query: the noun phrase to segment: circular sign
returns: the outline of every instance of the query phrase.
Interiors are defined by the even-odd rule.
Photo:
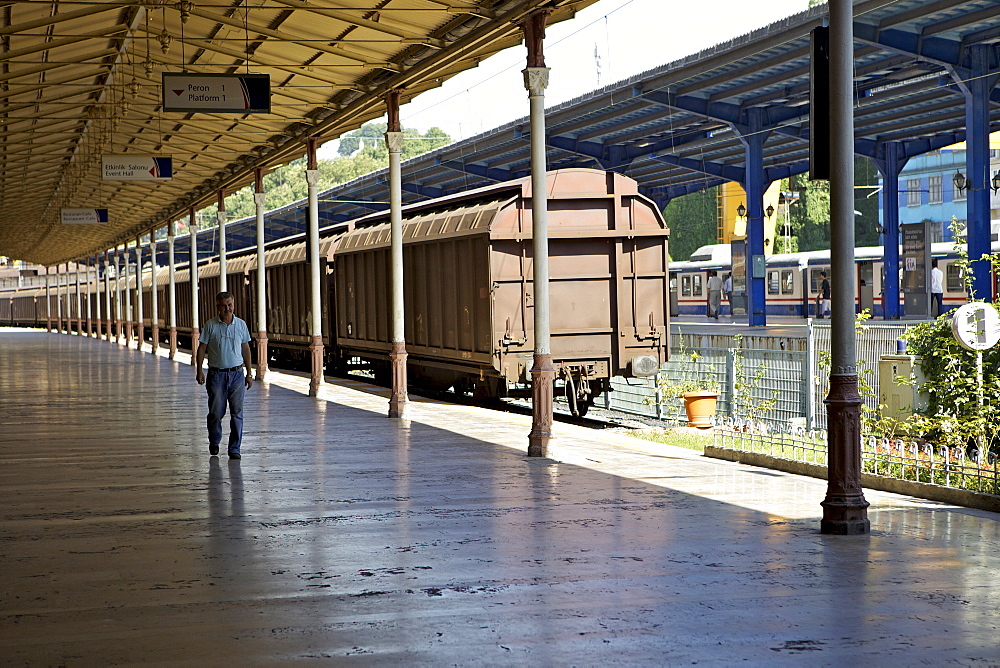
[[[952,318],[952,331],[958,343],[966,349],[978,351],[989,349],[1000,341],[1000,314],[993,305],[980,302],[965,304],[957,309]]]

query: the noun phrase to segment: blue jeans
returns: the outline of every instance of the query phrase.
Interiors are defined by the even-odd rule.
[[[230,412],[230,431],[228,453],[240,453],[243,423],[243,408],[245,392],[245,376],[242,369],[229,372],[217,372],[209,370],[206,381],[209,407],[207,422],[210,444],[219,445],[222,439],[222,420],[226,413],[227,404]]]

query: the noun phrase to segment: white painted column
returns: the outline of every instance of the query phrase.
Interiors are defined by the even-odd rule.
[[[52,329],[52,318],[51,289],[50,285],[51,279],[51,266],[45,266],[45,294],[46,316],[46,328],[49,333]]]
[[[76,302],[76,322],[77,320],[76,331],[77,335],[83,336],[83,321],[82,298],[82,285],[80,271],[79,259],[75,262]]]
[[[57,318],[58,325],[57,330],[61,332],[63,331],[63,309],[61,285],[62,279],[61,264],[57,264],[56,283]]]
[[[263,191],[261,170],[257,170],[256,179],[256,191],[254,195],[256,214],[256,255],[257,263],[256,286],[257,356],[257,363],[256,378],[259,382],[265,379],[268,368],[267,308],[264,210],[266,197]]]
[[[196,364],[196,353],[200,332],[198,263],[197,232],[195,225],[195,213],[192,207],[189,212],[190,245],[190,270],[189,277],[191,288],[192,320],[192,339],[191,343],[192,349],[192,365]]]
[[[168,261],[169,281],[168,302],[169,352],[169,359],[173,360],[175,358],[177,349],[177,340],[175,270],[175,225],[174,221],[170,221],[168,225]]]
[[[405,337],[404,272],[403,253],[401,171],[401,153],[404,141],[404,135],[398,127],[391,129],[384,134],[389,156],[390,243],[390,299],[391,311],[390,334],[390,355],[392,370],[392,389],[389,405],[389,417],[404,419],[409,417],[409,404],[408,400]],[[398,104],[398,100],[392,100],[389,104]]]
[[[220,269],[220,292],[224,292],[228,291],[227,282],[227,252],[225,226],[226,224],[226,215],[224,199],[224,194],[220,190],[219,195],[218,210],[217,214],[218,230],[219,261]]]
[[[158,289],[158,268],[156,258],[156,239],[155,241],[156,229],[150,231],[150,240],[149,244],[151,261],[151,346],[153,354],[156,354],[159,346]]]
[[[144,315],[143,308],[144,300],[143,289],[142,250],[141,237],[137,237],[135,250],[136,260],[135,280],[136,284],[136,349],[141,351],[144,340]]]
[[[124,286],[123,284],[125,306],[124,311],[125,319],[125,333],[124,344],[127,348],[134,335],[132,302],[131,289],[129,284],[131,276],[131,254],[127,241],[124,245]]]
[[[93,292],[94,306],[94,334],[95,338],[100,339],[102,330],[101,329],[102,318],[101,299],[102,294],[100,276],[100,258],[99,254],[95,254],[95,258],[93,270],[93,280],[94,288]]]
[[[311,366],[310,396],[316,396],[323,382],[323,359],[320,255],[319,242],[318,187],[319,171],[314,168],[305,170],[308,189],[308,219],[310,290],[310,308]]]

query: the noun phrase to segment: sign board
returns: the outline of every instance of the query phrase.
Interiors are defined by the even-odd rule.
[[[930,303],[929,280],[931,265],[931,251],[929,222],[909,223],[900,225],[902,240],[902,263],[901,290],[904,296],[904,307],[906,315],[930,316]]]
[[[167,112],[201,112],[270,113],[270,89],[269,74],[208,74],[186,73],[162,73],[162,90],[163,110]]]
[[[172,176],[172,158],[157,156],[112,156],[102,156],[102,180],[109,181],[157,181],[170,180]]]
[[[1000,314],[993,305],[980,302],[966,303],[958,308],[952,316],[952,331],[958,343],[963,347],[969,350],[980,351],[989,349],[1000,342]]]
[[[61,209],[61,223],[65,225],[82,225],[105,224],[109,222],[109,210],[105,208],[89,208],[85,209],[67,208]]]

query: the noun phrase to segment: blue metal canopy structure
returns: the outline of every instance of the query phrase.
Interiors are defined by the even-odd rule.
[[[641,192],[664,206],[670,199],[727,181],[739,181],[748,192],[750,253],[763,253],[762,239],[755,239],[755,222],[762,227],[761,195],[769,182],[808,170],[810,119],[810,31],[826,22],[827,8],[821,5],[734,40],[601,89],[547,110],[547,168],[589,167],[619,171],[639,181]],[[970,257],[977,258],[977,248],[989,249],[988,133],[1000,129],[1000,11],[995,0],[862,0],[855,3],[855,153],[872,159],[885,176],[895,176],[909,157],[968,139]],[[528,122],[526,118],[402,163],[404,203],[412,203],[530,174]],[[343,222],[388,207],[388,172],[384,169],[327,191],[321,197],[320,221]],[[276,237],[305,227],[304,202],[268,214],[268,226]],[[253,218],[228,225],[231,250],[254,243]],[[198,253],[211,254],[213,241],[203,233]],[[887,214],[886,237],[894,239],[893,216]],[[888,190],[884,201],[898,201]],[[887,248],[887,264],[896,261]]]

